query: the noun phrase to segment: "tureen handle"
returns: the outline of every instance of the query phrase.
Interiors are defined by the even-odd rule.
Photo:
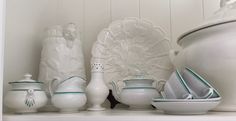
[[[118,86],[117,83],[118,82],[112,81],[110,83],[113,88],[112,91],[112,93],[116,100],[119,100],[117,101],[121,102],[121,96],[120,98],[121,91]]]
[[[163,91],[164,91],[164,87],[166,82],[165,80],[159,80],[156,84],[157,90],[159,93]]]
[[[175,65],[174,62],[175,59],[179,52],[178,50],[173,50],[173,49],[169,51],[169,55],[170,61],[171,61],[173,65]]]
[[[159,94],[164,98],[166,97],[164,93],[164,89],[166,82],[165,80],[160,80],[156,83],[156,87]]]
[[[51,98],[52,97],[54,92],[53,87],[52,87],[55,81],[59,81],[60,79],[57,77],[56,76],[53,80],[49,81],[49,86],[48,87]]]

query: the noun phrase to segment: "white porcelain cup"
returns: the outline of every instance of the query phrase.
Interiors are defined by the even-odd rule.
[[[186,84],[182,77],[178,71],[177,69],[175,72],[173,72],[169,79],[165,82],[164,87],[164,88],[161,92],[161,94],[163,98],[172,99],[192,99],[193,97],[191,93],[190,89]],[[158,83],[161,84],[161,82]]]

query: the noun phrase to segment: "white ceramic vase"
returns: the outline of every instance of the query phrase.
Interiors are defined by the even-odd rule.
[[[77,32],[79,28],[77,28],[75,24],[71,23],[67,24],[64,28],[60,25],[50,27],[47,31],[47,36],[43,42],[43,48],[41,54],[41,59],[40,64],[39,75],[38,80],[44,82],[47,88],[46,89],[48,88],[49,84],[49,82],[55,78],[55,77],[59,77],[62,81],[70,77],[74,76],[78,76],[83,78],[84,80],[86,77],[85,75],[84,58],[82,50],[82,44],[79,37],[80,36]],[[49,96],[49,90],[46,90],[46,91]]]
[[[102,63],[96,62],[91,64],[91,78],[90,82],[87,87],[86,89],[86,93],[88,100],[91,105],[88,109],[88,110],[95,111],[106,110],[101,105],[106,99],[109,93],[109,90],[104,81],[104,68]]]

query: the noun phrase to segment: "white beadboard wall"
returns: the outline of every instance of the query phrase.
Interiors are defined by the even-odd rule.
[[[93,42],[96,41],[96,37],[100,30],[108,26],[111,21],[124,18],[125,17],[137,17],[149,20],[157,26],[160,26],[171,40],[174,47],[178,47],[175,43],[178,36],[183,32],[193,27],[201,22],[219,8],[219,0],[7,0],[6,17],[6,33],[4,67],[4,91],[6,92],[8,86],[7,82],[19,79],[21,79],[24,74],[28,72],[32,74],[34,79],[37,79],[40,56],[44,31],[47,26],[58,24],[65,24],[69,22],[74,22],[80,27],[81,39],[83,43],[83,48],[85,56],[85,60],[87,69],[87,79],[89,80],[90,65],[89,65],[91,56],[90,52]]]

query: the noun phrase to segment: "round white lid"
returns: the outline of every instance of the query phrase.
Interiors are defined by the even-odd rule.
[[[32,75],[28,73],[26,74],[25,74],[23,79],[12,82],[8,82],[11,83],[43,83],[35,80],[33,80],[31,79]]]
[[[227,23],[236,22],[236,0],[221,0],[220,3],[220,9],[215,12],[212,16],[207,19],[202,23],[196,27],[195,27],[180,35],[177,42],[179,44],[181,44],[181,40],[185,37],[193,33],[207,28],[212,27],[219,25],[225,24]]]
[[[136,80],[140,79],[144,80],[142,79],[149,80],[153,80],[153,77],[149,75],[131,75],[133,76],[129,76],[123,79],[123,80],[127,81],[132,80]]]

